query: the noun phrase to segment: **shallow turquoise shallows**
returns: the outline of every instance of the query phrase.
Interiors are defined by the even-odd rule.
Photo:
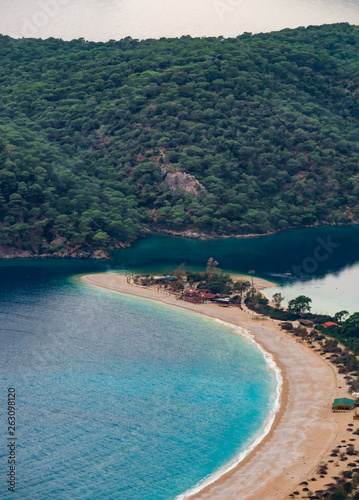
[[[167,272],[184,262],[189,266],[203,269],[208,258],[214,257],[223,269],[242,272],[254,269],[257,275],[273,279],[287,286],[280,288],[287,298],[304,293],[312,297],[317,309],[325,311],[358,310],[359,242],[359,226],[347,227],[302,229],[259,238],[215,240],[206,242],[154,236],[136,243],[132,248],[117,252],[110,262],[32,260],[0,261],[0,375],[1,379],[0,428],[1,498],[36,500],[55,499],[172,500],[236,458],[257,437],[274,404],[276,391],[276,377],[256,347],[227,328],[201,316],[144,300],[132,298],[85,285],[72,276],[80,273],[103,272],[124,269],[129,270]],[[3,494],[8,470],[6,440],[7,432],[6,397],[9,386],[16,389],[16,432],[18,437],[16,451],[16,493]]]
[[[3,494],[7,461],[6,445],[0,447],[2,478],[2,498],[38,500],[52,499],[161,500],[171,499],[191,488],[246,449],[259,433],[274,404],[276,391],[276,377],[255,345],[223,326],[201,316],[155,303],[93,288],[69,277],[76,272],[96,270],[98,263],[44,262],[39,263],[13,262],[1,264],[0,315],[2,399],[6,398],[8,387],[16,388],[16,494]],[[7,436],[5,405],[1,403],[0,434]]]

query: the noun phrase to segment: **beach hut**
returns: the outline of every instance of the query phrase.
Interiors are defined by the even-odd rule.
[[[354,400],[347,398],[339,398],[335,399],[332,405],[332,411],[346,411],[351,410],[354,408],[355,400]]]

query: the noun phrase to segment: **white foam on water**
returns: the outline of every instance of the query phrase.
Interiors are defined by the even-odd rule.
[[[275,371],[277,383],[276,392],[272,410],[266,419],[261,429],[254,438],[253,442],[243,451],[242,451],[229,462],[207,477],[200,481],[197,485],[176,497],[176,500],[185,500],[217,481],[219,478],[233,469],[248,456],[251,451],[255,449],[268,434],[274,422],[276,415],[280,408],[280,404],[282,391],[283,381],[281,372],[272,355],[265,350],[255,339],[251,332],[239,326],[234,325],[218,319],[213,319],[213,321],[229,328],[243,338],[254,344],[262,353],[270,369]]]

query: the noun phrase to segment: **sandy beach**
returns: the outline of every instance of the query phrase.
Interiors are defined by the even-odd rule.
[[[286,499],[296,491],[296,498],[308,498],[308,493],[323,489],[326,484],[335,482],[332,478],[336,476],[346,467],[346,463],[338,457],[330,458],[333,447],[341,447],[342,451],[350,444],[359,444],[359,436],[353,435],[351,431],[358,426],[348,429],[348,424],[353,424],[352,413],[332,413],[331,408],[334,397],[350,397],[345,380],[330,363],[313,350],[298,341],[290,334],[282,332],[275,321],[262,318],[258,319],[250,312],[236,307],[222,308],[215,304],[205,304],[199,305],[177,300],[175,296],[128,284],[125,275],[111,273],[82,276],[82,280],[88,284],[135,296],[158,301],[168,305],[186,309],[242,327],[250,331],[258,343],[272,355],[282,374],[283,384],[280,407],[270,431],[257,447],[235,468],[197,493],[186,498],[206,500],[277,500]],[[324,462],[328,464],[328,473],[321,476],[317,470],[319,464]]]

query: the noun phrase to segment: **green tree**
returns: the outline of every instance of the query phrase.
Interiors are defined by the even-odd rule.
[[[226,295],[231,292],[232,279],[231,281],[230,275],[221,273],[214,273],[209,276],[206,284],[208,289],[213,293],[216,293]]]
[[[348,326],[353,327],[357,329],[359,328],[359,312],[357,312],[353,314],[345,321],[345,325],[346,327]]]
[[[349,312],[345,310],[341,310],[343,311],[337,312],[334,316],[334,317],[340,324],[345,318],[345,317],[349,316]]]
[[[211,257],[210,257],[207,262],[207,267],[206,269],[208,274],[218,273],[220,271],[218,268],[219,263],[216,261]]]
[[[234,290],[239,292],[241,298],[245,291],[247,291],[250,286],[251,285],[247,282],[249,281],[241,280],[239,280],[235,282],[233,288]]]
[[[92,238],[92,239],[96,246],[102,246],[106,247],[108,244],[109,240],[109,236],[106,232],[99,230]]]
[[[293,312],[299,315],[303,315],[306,312],[310,312],[311,307],[310,304],[312,301],[310,298],[303,295],[301,295],[296,298],[288,302],[288,311]]]
[[[347,495],[351,494],[353,490],[353,483],[351,482],[346,482],[345,484],[344,482],[343,488],[346,494]]]
[[[330,496],[331,500],[345,500],[346,496],[344,492],[340,491],[336,492],[335,492]]]
[[[278,293],[273,294],[272,299],[272,301],[276,308],[280,308],[281,304],[285,298],[280,292],[276,292]]]

